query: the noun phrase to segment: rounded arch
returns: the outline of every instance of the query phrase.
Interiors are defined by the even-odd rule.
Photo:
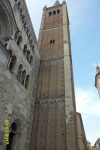
[[[14,71],[17,60],[16,56],[14,55],[15,56],[11,56],[10,59],[10,63],[9,68],[10,72],[13,72]]]
[[[52,12],[50,10],[49,15],[50,16],[52,16]]]
[[[18,3],[18,8],[20,11],[21,5],[20,0]]]
[[[58,8],[57,13],[58,14],[60,14],[60,10]]]
[[[29,33],[29,29],[27,27],[26,32],[28,36]]]
[[[25,43],[23,51],[23,55],[26,56],[27,50],[27,45]]]
[[[30,61],[30,51],[28,49],[26,56],[27,60]]]
[[[25,16],[23,15],[22,15],[22,20],[23,24],[25,20]]]
[[[26,70],[25,69],[22,73],[22,80],[21,78],[22,82],[21,80],[22,85],[25,85],[26,74]]]
[[[18,116],[14,118],[13,119],[10,123],[10,128],[12,124],[15,123],[17,124],[17,132],[21,134],[22,130],[24,126],[22,119],[21,121],[20,118]]]
[[[32,64],[33,60],[33,56],[31,54],[30,58],[30,62],[28,63]]]
[[[21,122],[20,124],[19,120],[13,120],[15,121],[11,122],[10,127],[9,140],[9,144],[7,144],[6,149],[7,150],[15,149],[15,146],[17,150],[19,146],[19,140],[20,142],[19,137],[20,139],[20,135],[21,131],[20,133],[21,129]]]
[[[28,37],[30,42],[30,41],[31,36],[29,32]],[[30,31],[29,31],[30,32]]]
[[[6,32],[4,36],[5,37],[7,37],[13,34],[13,25],[15,25],[13,21],[14,21],[13,14],[12,13],[10,4],[8,0],[0,0],[0,18],[1,20],[3,16],[3,21],[5,25],[6,23],[6,27],[7,31],[4,32]],[[3,27],[4,29],[4,26]],[[3,29],[2,30],[3,32]]]
[[[22,8],[19,10],[21,15],[23,16],[21,17],[25,16],[21,13],[23,12],[22,9]]]
[[[54,15],[56,15],[56,11],[54,9],[53,14]]]
[[[23,38],[22,40],[22,33],[19,31],[18,30],[15,34],[15,40],[19,46],[20,42],[22,42]]]
[[[32,44],[32,50],[34,53],[35,48],[34,44]]]
[[[18,70],[17,77],[18,81],[21,81],[21,79],[23,68],[22,64],[20,64]]]
[[[28,89],[29,81],[30,76],[28,75],[27,74],[25,84],[25,88]]]

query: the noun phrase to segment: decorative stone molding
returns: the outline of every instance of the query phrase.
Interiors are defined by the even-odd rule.
[[[65,101],[65,99],[63,98],[58,98],[56,99],[44,99],[36,100],[35,104],[44,103],[56,103],[61,102],[61,103]]]
[[[63,57],[55,58],[45,60],[41,60],[40,62],[41,64],[47,62],[48,63],[52,61],[56,61],[60,60],[64,58],[64,55]]]

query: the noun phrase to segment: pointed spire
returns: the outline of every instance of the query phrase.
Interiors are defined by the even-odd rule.
[[[97,63],[96,68],[96,73],[100,72],[100,67]]]
[[[59,1],[57,0],[56,0],[54,4],[54,6],[60,5]]]

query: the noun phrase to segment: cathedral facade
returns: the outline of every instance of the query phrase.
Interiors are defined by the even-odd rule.
[[[43,13],[40,28],[38,43],[37,41],[25,1],[26,0],[0,0],[0,150],[82,150],[79,148],[78,135],[76,113],[75,94],[74,89],[73,68],[72,63],[71,46],[68,14],[67,7],[65,0],[60,4],[58,0],[54,4],[52,7],[43,7]],[[84,135],[85,139],[81,139],[86,142],[86,138]]]
[[[39,66],[39,62],[40,58],[38,50],[36,37],[34,32],[25,1],[23,0],[0,0],[0,150],[29,150],[31,135],[32,124],[33,118],[34,106],[36,94],[37,79]],[[6,131],[5,125],[5,121],[9,121],[9,130],[7,130],[8,133],[4,132]],[[6,144],[7,136],[9,132],[9,144]]]

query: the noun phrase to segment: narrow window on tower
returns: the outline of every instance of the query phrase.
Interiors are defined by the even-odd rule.
[[[50,39],[50,44],[54,44],[55,42],[55,40],[54,39]]]
[[[49,16],[52,16],[52,12],[49,12]]]

